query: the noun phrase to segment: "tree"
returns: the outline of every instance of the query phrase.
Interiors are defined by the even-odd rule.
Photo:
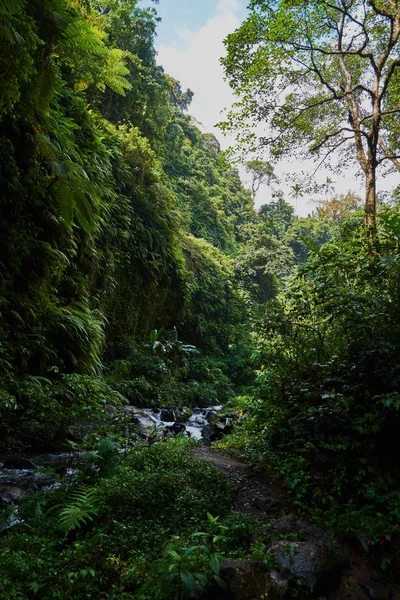
[[[275,178],[273,168],[269,162],[265,162],[257,159],[250,160],[246,164],[246,171],[251,174],[252,180],[251,187],[254,198],[261,185],[265,183],[269,184],[271,180]]]
[[[325,197],[328,198],[328,196],[330,196],[334,193],[334,189],[333,180],[328,176],[327,176],[322,186],[322,189],[323,187]]]
[[[345,194],[337,195],[330,199],[324,199],[318,200],[317,213],[318,219],[323,221],[330,220],[338,224],[343,222],[353,213],[361,209],[362,205],[362,201],[360,197],[350,191]]]
[[[303,191],[302,186],[298,183],[297,183],[291,186],[291,188],[290,197],[295,200],[296,206],[297,208],[297,202],[299,198],[303,195]]]
[[[400,144],[396,129],[400,111],[400,4],[394,0],[252,0],[250,15],[238,30],[226,39],[227,55],[223,60],[226,74],[240,100],[226,122],[221,124],[223,129],[239,129],[245,121],[266,123],[268,133],[258,140],[260,146],[268,146],[274,158],[293,153],[293,148],[300,145],[303,156],[313,155],[321,166],[340,148],[342,166],[345,159],[352,158],[357,160],[365,179],[365,225],[373,239],[376,234],[375,212],[377,167],[389,161],[400,171]],[[255,145],[256,135],[251,131],[245,136],[242,131],[242,139],[246,138]]]

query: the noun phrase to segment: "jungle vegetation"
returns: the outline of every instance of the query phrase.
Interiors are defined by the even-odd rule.
[[[400,465],[400,217],[397,191],[383,199],[375,190],[380,165],[398,165],[400,8],[392,0],[251,1],[249,18],[227,38],[226,75],[237,92],[238,104],[223,129],[266,121],[272,134],[257,141],[250,132],[249,145],[269,147],[271,155],[246,161],[252,189],[245,186],[214,135],[201,130],[190,113],[192,94],[157,64],[154,42],[158,18],[155,8],[142,8],[137,0],[0,0],[0,443],[2,451],[60,451],[70,446],[90,459],[79,480],[58,489],[30,494],[18,507],[18,524],[0,534],[0,596],[6,599],[119,598],[145,600],[187,596],[194,584],[205,587],[218,578],[218,556],[267,559],[262,542],[249,543],[257,524],[231,510],[229,482],[212,466],[193,462],[187,450],[192,443],[182,436],[151,446],[127,423],[123,405],[159,408],[225,405],[224,409],[241,415],[233,432],[218,445],[260,469],[273,467],[299,513],[337,534],[361,534],[381,542],[378,558],[394,579],[400,568],[395,544],[398,536]],[[282,155],[294,153],[297,144],[325,162],[338,146],[359,162],[367,186],[364,200],[352,192],[337,194],[329,177],[310,217],[298,219],[290,202],[309,194],[299,181],[292,186],[288,199],[278,187],[273,162]],[[269,186],[270,201],[256,210],[253,201],[260,186]],[[76,442],[70,432],[84,424],[85,434]],[[6,507],[0,525],[11,516]]]

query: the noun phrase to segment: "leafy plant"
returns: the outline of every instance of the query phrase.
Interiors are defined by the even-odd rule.
[[[95,489],[85,488],[81,488],[71,493],[69,503],[60,510],[59,515],[59,523],[62,530],[67,534],[76,529],[78,529],[92,521],[99,512],[98,493]]]

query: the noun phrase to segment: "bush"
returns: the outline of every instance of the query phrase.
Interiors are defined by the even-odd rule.
[[[173,539],[188,540],[193,530],[204,530],[209,524],[207,513],[225,515],[230,510],[230,488],[227,478],[214,467],[194,460],[189,452],[190,442],[182,438],[147,447],[139,446],[121,459],[110,476],[92,481],[89,492],[55,491],[33,496],[24,501],[20,509],[21,522],[0,539],[0,596],[6,600],[17,598],[80,599],[91,597],[155,598],[155,588],[163,599],[168,597],[168,590],[161,590],[151,574],[153,562],[161,556],[164,546]],[[86,518],[75,524],[78,510]],[[143,593],[150,588],[149,596],[143,596],[140,590],[144,584]],[[73,527],[65,527],[69,514]],[[61,528],[59,518],[60,512],[64,515]]]

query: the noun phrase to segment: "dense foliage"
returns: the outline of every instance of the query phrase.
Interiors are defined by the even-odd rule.
[[[179,334],[206,351],[221,353],[234,338],[233,325],[243,318],[245,307],[232,283],[234,267],[225,254],[236,250],[241,225],[253,215],[251,194],[242,187],[237,172],[221,161],[218,143],[213,136],[201,133],[186,113],[192,95],[157,67],[153,42],[156,20],[155,10],[138,8],[135,1],[81,3],[49,0],[38,5],[25,2],[4,4],[2,64],[2,99],[0,107],[2,160],[1,171],[0,291],[1,301],[0,381],[4,400],[1,407],[4,445],[12,428],[14,444],[26,426],[41,421],[52,424],[50,439],[62,435],[56,421],[68,422],[77,416],[70,406],[79,399],[84,409],[88,395],[78,394],[65,376],[73,372],[78,387],[88,385],[87,376],[99,377],[106,363],[129,358],[136,346],[145,343],[152,329],[178,327]],[[28,430],[21,442],[31,435]]]
[[[399,519],[398,483],[400,475],[398,459],[399,397],[399,261],[397,233],[400,214],[395,210],[385,210],[381,217],[382,257],[369,256],[360,220],[346,223],[334,239],[319,248],[310,241],[311,257],[295,276],[290,278],[286,291],[268,303],[265,317],[259,328],[256,356],[259,366],[258,376],[259,390],[257,397],[244,402],[249,418],[224,445],[237,450],[258,464],[272,461],[285,480],[296,505],[339,531],[366,531],[378,534],[389,533]]]
[[[0,516],[0,596],[6,598],[136,598],[140,600],[183,598],[208,587],[218,597],[220,557],[256,558],[270,564],[268,525],[231,510],[231,488],[224,474],[192,457],[194,443],[183,436],[145,436],[124,406],[183,409],[224,404],[227,414],[236,413],[236,426],[219,446],[246,459],[257,468],[274,467],[297,510],[337,533],[361,533],[371,539],[385,535],[390,548],[385,560],[394,578],[400,569],[390,541],[398,537],[400,465],[399,461],[400,359],[400,216],[395,192],[390,204],[377,203],[377,235],[372,249],[362,227],[361,200],[353,193],[335,194],[330,178],[312,216],[299,218],[276,185],[273,165],[258,158],[246,162],[253,190],[243,187],[237,170],[227,163],[215,136],[201,131],[187,112],[193,95],[158,66],[154,46],[157,18],[154,8],[141,8],[136,0],[1,0],[0,5],[0,439],[1,450],[48,451],[72,449],[82,463],[70,478],[58,472],[59,488],[30,494],[16,507],[9,504]],[[232,56],[246,40],[258,45],[253,59],[280,69],[276,56],[267,57],[258,36],[273,24],[280,36],[289,6],[293,36],[298,14],[318,3],[253,1],[253,16],[229,39],[226,63],[230,78],[241,77],[251,110],[256,92],[253,77],[271,92],[265,69],[251,71],[246,55]],[[330,110],[322,108],[298,121],[274,148],[275,155],[291,149],[293,136],[303,132],[302,142],[321,138],[335,125],[314,117]],[[399,130],[393,113],[384,120],[390,147],[396,150]],[[272,200],[255,211],[254,197],[262,184],[273,186]],[[269,115],[278,125],[286,120],[285,110],[298,110],[298,95],[288,95],[283,111]],[[385,16],[382,2],[370,3],[384,24],[392,18],[392,1]],[[394,76],[388,106],[397,100],[397,70]],[[306,193],[298,182],[289,194],[296,201]],[[386,29],[374,28],[375,51]],[[337,77],[329,59],[329,77]]]

